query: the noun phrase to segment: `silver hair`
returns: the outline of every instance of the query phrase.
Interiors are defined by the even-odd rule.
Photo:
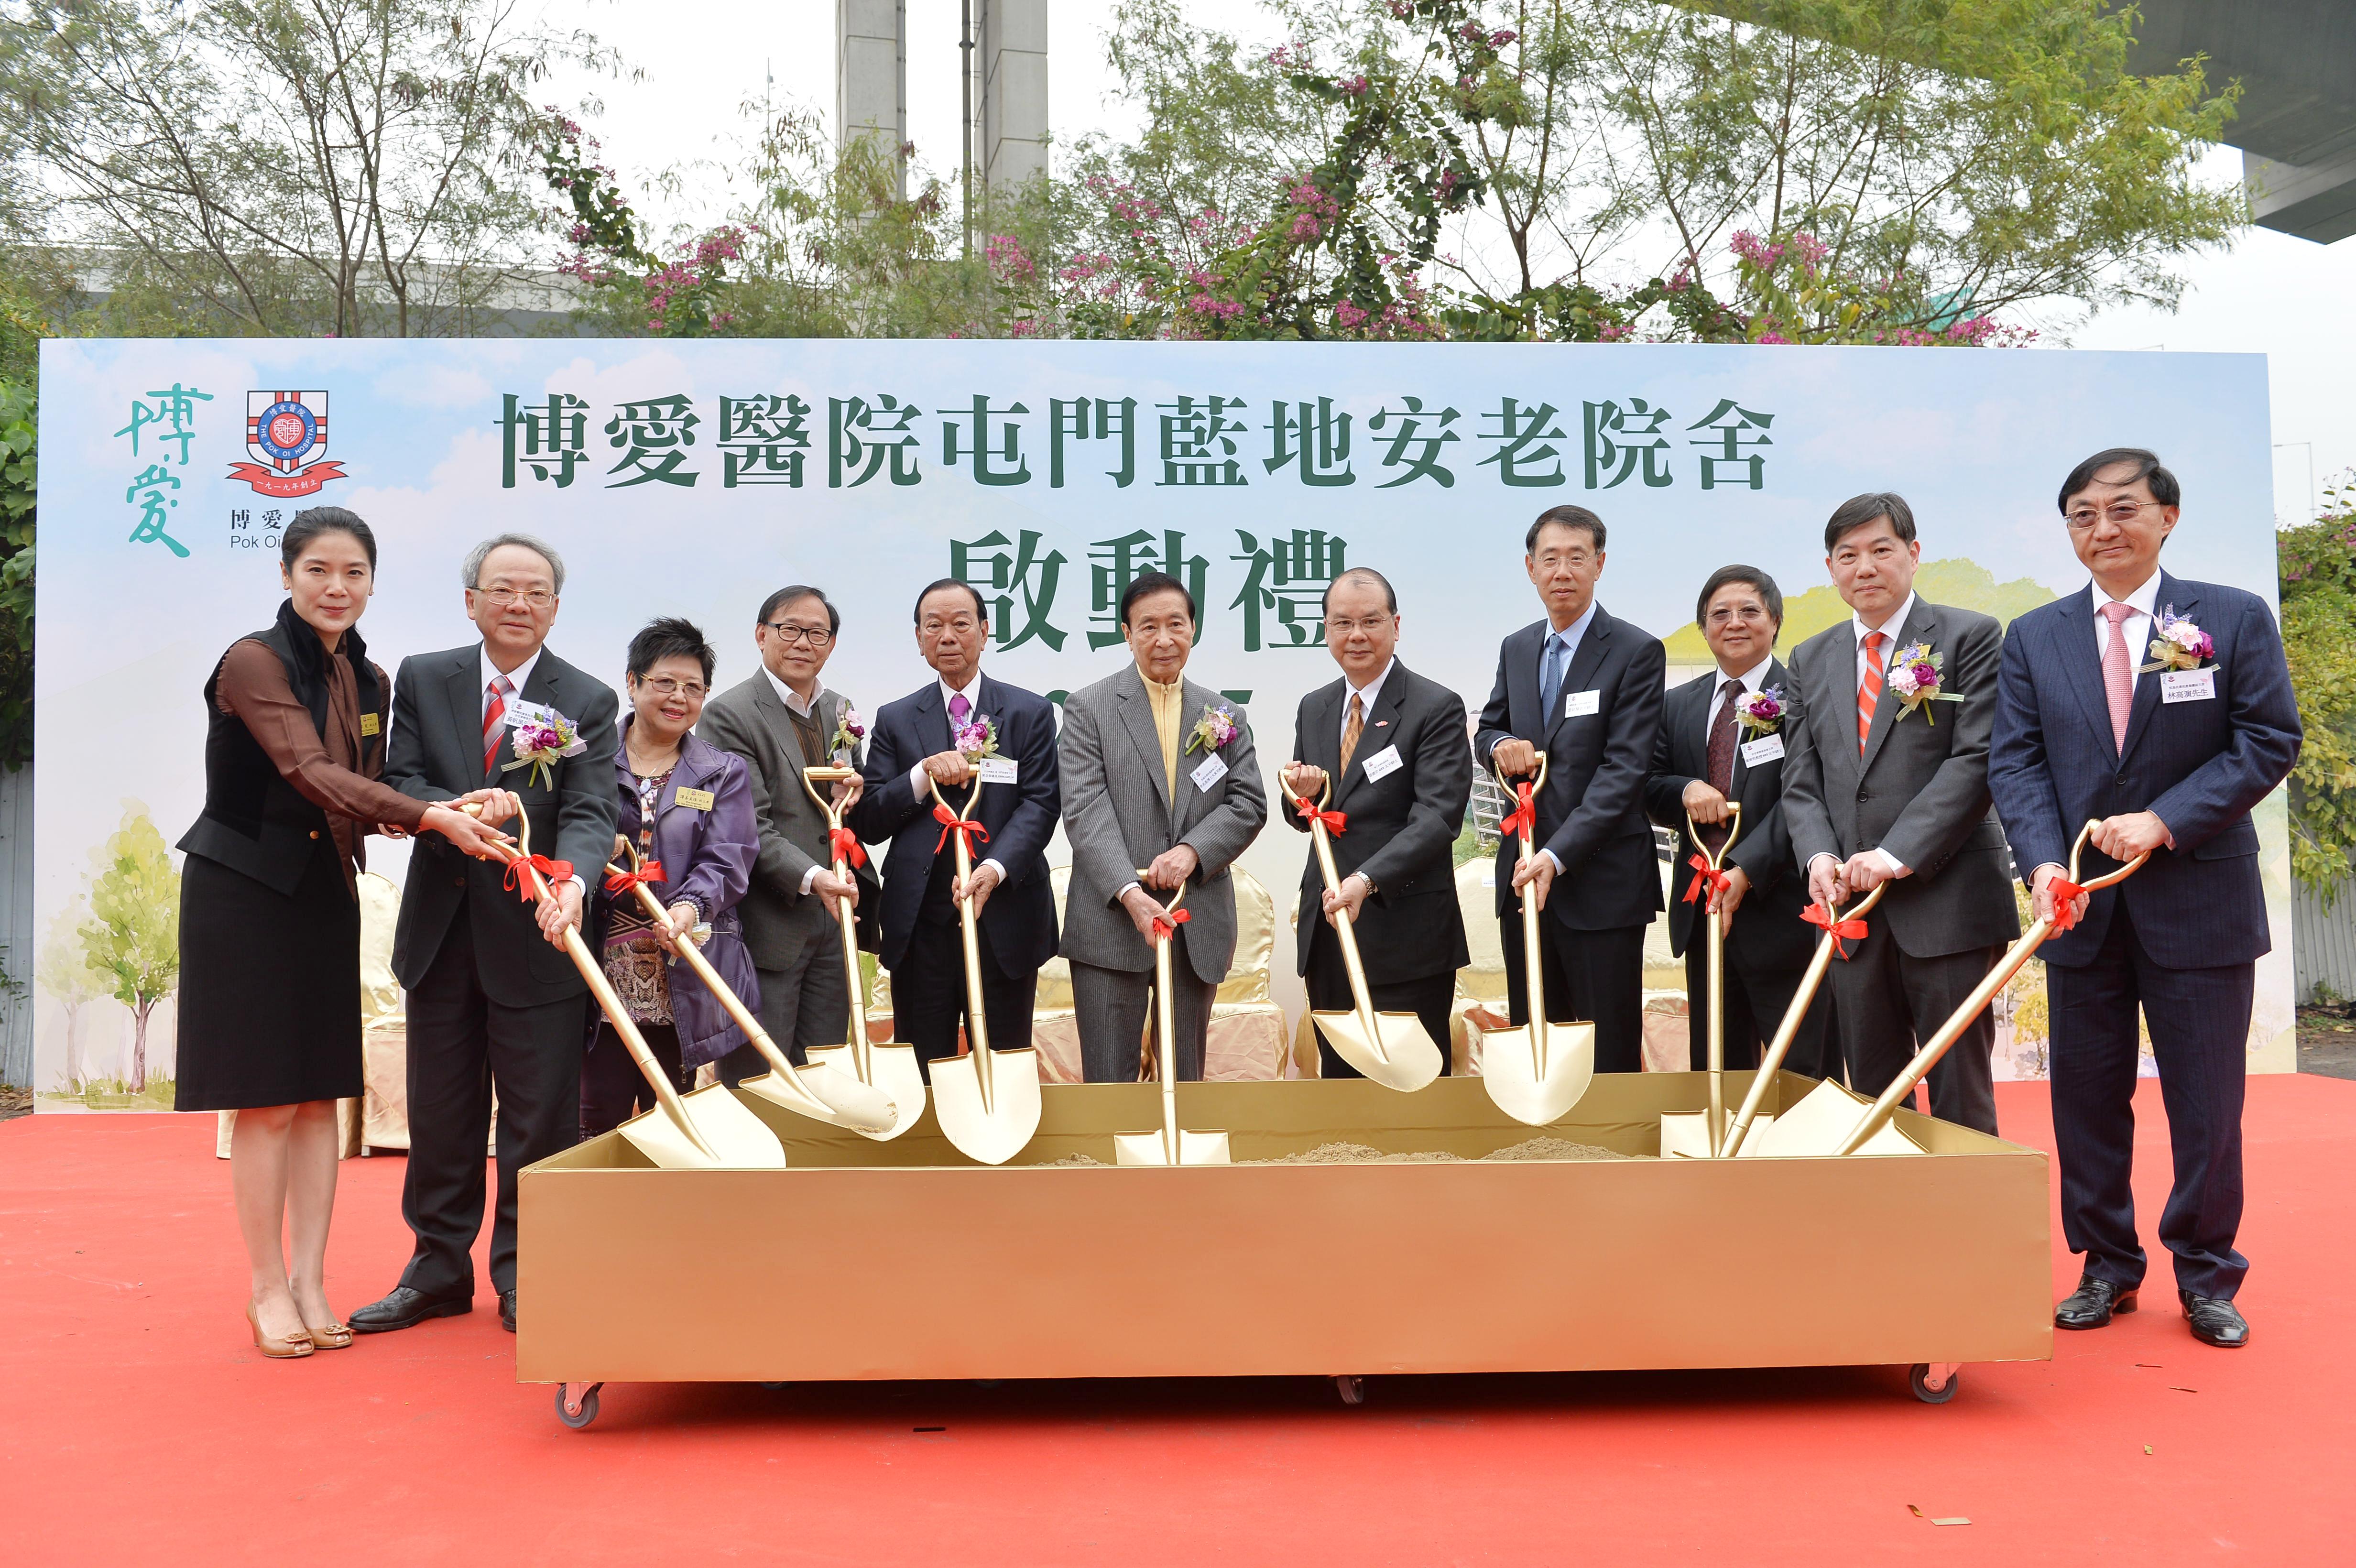
[[[565,568],[562,558],[553,548],[537,537],[519,532],[501,533],[479,543],[465,556],[462,567],[462,582],[467,589],[478,588],[481,570],[488,555],[502,546],[516,546],[527,549],[541,556],[550,567],[553,581],[553,592],[561,595],[565,581]]]

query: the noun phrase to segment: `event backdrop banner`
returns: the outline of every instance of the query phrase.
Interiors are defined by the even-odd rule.
[[[468,642],[459,565],[470,544],[504,529],[539,534],[563,553],[568,574],[551,646],[619,685],[630,633],[656,613],[691,617],[720,647],[722,687],[754,672],[753,623],[764,594],[792,581],[822,585],[842,609],[843,636],[825,677],[867,713],[926,681],[910,627],[917,589],[944,575],[973,582],[990,607],[992,674],[1055,695],[1114,674],[1128,658],[1115,623],[1119,587],[1145,569],[1179,574],[1204,606],[1192,675],[1244,703],[1270,771],[1288,755],[1298,699],[1338,673],[1322,642],[1321,592],[1344,566],[1377,567],[1398,586],[1404,660],[1480,705],[1492,688],[1500,637],[1540,614],[1523,567],[1523,531],[1544,507],[1577,501],[1610,527],[1600,602],[1668,641],[1672,680],[1691,679],[1708,660],[1691,619],[1701,579],[1730,560],[1766,568],[1787,596],[1786,646],[1845,614],[1826,581],[1820,530],[1838,502],[1865,490],[1904,493],[1920,520],[1924,596],[2008,618],[2084,583],[2054,506],[2057,485],[2077,460],[2109,444],[2149,445],[2182,477],[2187,505],[2165,559],[2174,572],[2274,593],[2265,365],[2259,356],[1653,346],[1205,345],[926,341],[51,341],[42,345],[37,699],[37,955],[9,955],[8,969],[35,987],[41,1108],[169,1106],[180,837],[201,804],[204,684],[223,649],[276,612],[280,529],[306,505],[343,506],[372,524],[382,560],[362,633],[380,663]],[[2286,821],[2279,794],[2259,816],[2276,952],[2261,964],[2252,1067],[2292,1067]],[[2044,1072],[2042,995],[2000,998],[2000,1072]],[[1274,822],[1243,860],[1289,909],[1307,843]],[[1279,931],[1277,995],[1299,1012],[1290,934]],[[404,848],[377,841],[371,864],[399,880]],[[252,932],[252,963],[272,962],[272,933]]]

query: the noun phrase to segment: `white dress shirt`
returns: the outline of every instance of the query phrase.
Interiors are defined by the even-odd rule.
[[[978,667],[966,688],[953,688],[944,679],[937,679],[944,712],[952,729],[952,747],[958,720],[949,716],[951,700],[958,695],[966,695],[969,704],[968,721],[980,712],[979,685],[981,677]],[[921,759],[907,774],[912,793],[921,805],[930,795],[927,772]],[[977,865],[995,868],[1001,883],[1006,880],[1006,869],[994,856],[983,858]]]
[[[1853,613],[1852,629],[1857,645],[1853,688],[1861,689],[1869,667],[1865,641],[1869,635],[1879,631],[1886,639],[1880,654],[1880,672],[1886,683],[1888,671],[1901,645],[1902,629],[1914,606],[1917,598],[1911,591],[1894,613],[1879,626],[1869,626]],[[1873,852],[1880,857],[1890,877],[1901,878],[1910,875],[1912,870],[1886,849],[1877,847]],[[1838,859],[1830,854],[1821,854],[1814,859]]]
[[[1564,650],[1561,659],[1562,678],[1567,682],[1570,667],[1575,661],[1580,645],[1595,615],[1597,605],[1592,600],[1588,608],[1569,626],[1551,633],[1541,644],[1538,661],[1538,686],[1542,697],[1550,647],[1558,642]],[[1560,875],[1564,869],[1558,858],[1549,849],[1541,848],[1538,852],[1553,862],[1557,875]],[[1541,716],[1541,748],[1545,731],[1551,726],[1556,714],[1548,713]],[[1558,690],[1555,697],[1558,703],[1565,701],[1564,691]]]
[[[483,695],[481,708],[487,709],[491,682],[503,676],[514,688],[515,698],[502,699],[508,711],[511,715],[516,702],[522,700],[521,695],[544,648],[536,650],[511,671],[501,672],[492,661],[486,644],[478,645],[478,663]],[[586,888],[584,880],[577,873],[568,880],[585,897]],[[478,723],[482,712],[478,709]]]
[[[1738,677],[1729,677],[1721,668],[1717,673],[1717,684],[1705,715],[1704,740],[1705,747],[1714,729],[1719,710],[1725,701],[1724,684],[1728,678],[1739,678],[1745,696],[1754,694],[1762,689],[1772,663],[1772,652],[1769,656]]]

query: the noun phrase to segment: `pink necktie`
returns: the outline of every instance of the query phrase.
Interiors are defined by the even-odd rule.
[[[961,692],[952,698],[948,707],[948,711],[954,724],[961,726],[965,723],[971,710],[971,706],[967,697]]]
[[[2103,658],[2103,670],[2115,749],[2123,752],[2132,708],[2134,677],[2124,633],[2124,621],[2137,613],[2133,605],[2112,601],[2103,605],[2100,612],[2110,624],[2110,634]]]

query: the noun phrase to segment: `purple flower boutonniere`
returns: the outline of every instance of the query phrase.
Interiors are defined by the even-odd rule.
[[[952,742],[971,764],[998,755],[998,737],[993,720],[985,714],[976,713],[965,723],[955,727]]]
[[[1900,649],[1888,675],[1889,685],[1898,692],[1903,707],[1898,720],[1920,710],[1928,724],[1935,725],[1935,717],[1926,705],[1934,700],[1962,701],[1962,696],[1942,690],[1943,654],[1933,652],[1926,643],[1920,643]]]
[[[840,763],[851,766],[855,762],[858,745],[868,732],[856,708],[845,704],[841,709],[829,746],[831,756]]]
[[[1199,748],[1208,752],[1216,752],[1235,738],[1238,727],[1234,710],[1223,704],[1211,704],[1206,706],[1193,730],[1184,752],[1189,753]]]
[[[1767,687],[1742,696],[1737,700],[1736,716],[1739,731],[1748,738],[1758,739],[1779,731],[1784,715],[1783,696],[1780,688]]]
[[[2138,673],[2150,673],[2167,670],[2192,670],[2214,657],[2213,639],[2190,620],[2178,615],[2171,605],[2163,608],[2153,620],[2152,637],[2147,652],[2153,662],[2139,667]]]
[[[527,780],[537,782],[542,788],[552,787],[552,765],[559,760],[581,754],[586,748],[573,722],[552,708],[519,701],[509,710],[508,724],[512,732],[515,760],[502,765],[501,773],[528,768]]]

